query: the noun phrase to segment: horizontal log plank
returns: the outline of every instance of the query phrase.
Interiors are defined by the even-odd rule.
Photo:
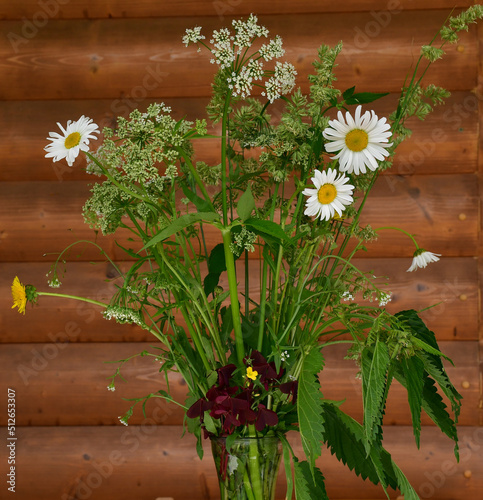
[[[53,20],[24,44],[8,41],[9,33],[19,33],[22,28],[22,21],[3,21],[0,25],[0,38],[5,41],[0,53],[0,69],[7,77],[0,82],[0,100],[54,99],[113,99],[125,96],[136,97],[181,97],[210,95],[214,68],[209,62],[211,54],[207,51],[198,54],[195,47],[185,48],[180,41],[185,28],[199,24],[198,17],[181,18],[119,19],[111,20]],[[415,18],[413,11],[402,11],[384,30],[380,25],[376,36],[369,36],[362,31],[373,19],[370,13],[318,14],[299,14],[295,23],[292,15],[261,17],[261,22],[267,25],[273,35],[280,34],[284,39],[286,51],[285,59],[293,62],[298,72],[300,82],[305,82],[320,44],[334,45],[341,40],[345,41],[345,48],[337,71],[338,85],[344,89],[356,85],[359,91],[398,92],[419,54],[419,47],[430,42],[448,15],[446,11],[423,11]],[[477,85],[477,44],[476,29],[462,35],[459,44],[448,46],[444,63],[435,64],[428,72],[426,81],[454,90],[471,90]],[[209,17],[203,22],[206,34],[223,25],[218,18]],[[302,88],[307,90],[309,83],[301,83]],[[322,26],[331,28],[321,32]]]
[[[221,20],[234,16],[247,15],[251,13],[262,14],[292,14],[330,12],[356,12],[383,11],[382,18],[384,23],[388,22],[387,15],[397,15],[401,10],[450,9],[473,5],[472,0],[440,0],[436,6],[432,0],[375,0],[363,2],[359,0],[348,0],[344,2],[333,2],[329,0],[305,0],[301,2],[294,2],[290,0],[245,0],[241,2],[237,0],[216,0],[212,2],[201,2],[197,0],[165,0],[161,2],[153,2],[149,0],[140,0],[136,2],[125,0],[104,0],[93,3],[86,0],[73,2],[61,1],[55,2],[32,0],[23,0],[19,2],[7,2],[2,7],[0,19],[11,20],[27,18],[39,29],[43,28],[44,17],[41,12],[45,13],[49,19],[102,18],[157,17],[200,16],[218,16]]]
[[[440,261],[414,273],[407,273],[411,258],[402,259],[356,259],[352,262],[362,269],[388,278],[386,289],[392,293],[392,299],[386,308],[392,313],[407,309],[423,309],[436,305],[421,314],[423,318],[440,340],[478,340],[478,300],[477,261],[472,258],[444,258]],[[25,316],[19,316],[16,310],[11,309],[10,284],[16,275],[25,283],[33,284],[41,291],[48,291],[45,275],[49,268],[47,263],[14,263],[0,264],[0,310],[5,311],[0,317],[0,343],[17,342],[54,342],[66,339],[73,342],[150,341],[154,337],[134,325],[121,325],[103,318],[100,307],[67,299],[40,296],[38,305],[32,308],[29,304]],[[58,292],[86,297],[108,303],[115,291],[114,270],[110,265],[103,263],[72,262],[67,264],[65,277],[60,277],[63,284]],[[259,267],[255,261],[250,262],[251,289],[253,294],[258,295],[259,277]],[[129,262],[118,263],[124,273],[129,269]],[[221,284],[226,290],[228,285],[223,274]],[[239,272],[242,288],[244,272],[240,267]]]
[[[148,343],[73,344],[51,343],[47,344],[12,344],[3,346],[0,367],[1,385],[16,389],[17,425],[55,425],[60,426],[95,425],[115,425],[119,416],[124,415],[133,403],[121,398],[139,398],[167,387],[163,374],[159,373],[160,363],[151,356],[138,357],[123,366],[121,373],[128,383],[116,378],[116,392],[109,392],[106,388],[119,365],[111,362],[121,360],[146,350],[156,352]],[[479,370],[477,352],[477,342],[440,342],[440,349],[452,358],[455,366],[447,366],[447,373],[457,389],[464,397],[460,425],[479,425]],[[357,420],[362,422],[362,391],[360,379],[355,378],[358,370],[353,361],[344,360],[348,346],[332,346],[322,350],[327,362],[321,376],[322,393],[327,399],[346,400],[341,408]],[[405,389],[396,382],[391,388],[384,422],[389,425],[411,425],[411,418]],[[147,412],[156,412],[160,425],[182,425],[184,413],[178,406],[157,398],[148,402],[146,406]],[[172,397],[182,405],[186,399],[187,387],[181,375],[172,373],[170,377],[170,389]],[[141,405],[139,405],[129,423],[141,424],[143,420]],[[431,420],[423,413],[423,425],[432,424]],[[0,417],[0,425],[6,425],[6,414]]]
[[[154,427],[150,421],[145,426],[100,428],[67,427],[63,428],[36,427],[18,428],[17,455],[17,498],[74,500],[88,496],[92,500],[112,500],[125,497],[146,500],[160,498],[171,498],[175,500],[202,500],[219,498],[217,481],[208,442],[204,442],[205,457],[201,462],[196,454],[194,440],[190,434],[180,439],[182,427]],[[483,484],[483,456],[480,451],[483,440],[483,428],[473,427],[461,429],[462,449],[460,464],[456,464],[452,451],[452,443],[435,428],[423,428],[423,442],[420,452],[415,449],[411,429],[407,427],[388,427],[385,432],[385,445],[421,498],[437,498],[443,500],[454,500],[460,498],[479,498]],[[325,450],[317,463],[325,475],[328,493],[330,499],[380,499],[387,498],[381,488],[358,478]],[[285,480],[282,466],[279,474],[276,499],[281,500],[285,494]],[[301,456],[302,450],[297,435],[288,435],[295,452]],[[390,498],[395,499],[399,495],[390,489]]]
[[[421,247],[448,256],[472,256],[476,254],[478,236],[478,187],[475,174],[456,174],[452,176],[383,176],[378,180],[364,209],[362,220],[374,228],[390,226],[396,226],[415,234]],[[5,261],[22,261],[55,260],[54,252],[59,252],[73,242],[83,239],[95,240],[95,233],[84,223],[81,210],[89,194],[89,187],[82,181],[70,182],[13,182],[0,184],[0,197],[4,202],[0,208],[0,219],[4,221],[1,229],[0,260]],[[393,231],[382,235],[377,242],[368,245],[371,257],[396,257],[412,255],[414,246],[408,237],[401,233]],[[98,241],[115,261],[126,258],[124,252],[115,245],[113,237],[109,236]],[[212,246],[220,241],[219,230],[205,225],[206,241]],[[140,244],[127,241],[131,236],[127,230],[116,233],[116,240],[126,247],[133,248]],[[99,251],[94,248],[85,248],[79,256],[79,260],[99,260]],[[76,249],[70,255],[76,255],[81,251]]]
[[[54,163],[45,157],[43,149],[48,142],[46,138],[50,131],[57,129],[56,121],[65,126],[68,120],[77,120],[81,115],[90,116],[101,129],[114,126],[117,115],[127,118],[135,106],[143,111],[153,100],[119,98],[111,100],[29,101],[8,101],[2,104],[5,120],[10,126],[0,129],[0,154],[4,160],[0,174],[0,181],[57,181],[94,180],[85,170],[85,160],[81,155],[71,168],[63,161]],[[407,123],[413,131],[413,136],[399,146],[393,167],[383,175],[442,174],[465,173],[475,172],[477,167],[478,135],[478,98],[472,92],[455,92],[446,102],[445,106],[440,106],[424,121],[413,119]],[[205,98],[164,99],[164,103],[172,107],[172,116],[176,119],[186,118],[190,120],[206,117],[205,107],[209,101]],[[219,139],[194,140],[196,154],[195,159],[213,165],[220,163]],[[397,108],[397,95],[391,95],[370,105],[380,117],[387,116]],[[276,123],[282,108],[278,101],[269,111]],[[220,133],[219,126],[214,129],[209,128],[209,133]],[[91,147],[94,151],[99,143],[93,141]]]

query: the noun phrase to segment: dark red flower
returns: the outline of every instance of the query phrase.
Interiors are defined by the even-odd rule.
[[[258,404],[258,412],[256,420],[255,425],[256,430],[260,432],[267,426],[275,426],[278,422],[278,418],[277,414],[273,411],[266,408],[263,404]]]
[[[204,412],[211,409],[214,403],[207,401],[203,398],[201,398],[194,403],[187,411],[187,417],[192,418],[200,417],[200,421],[203,422]]]
[[[229,387],[230,384],[229,384],[234,371],[236,370],[236,365],[232,364],[229,364],[217,369],[218,377],[218,387],[221,388]]]
[[[292,404],[295,404],[297,399],[298,381],[294,380],[295,381],[291,381],[281,384],[279,387],[280,391],[285,394],[292,394],[293,398],[292,399]]]
[[[257,371],[260,378],[260,381],[264,386],[267,391],[270,383],[280,378],[283,374],[283,368],[277,373],[275,365],[276,364],[272,362],[268,363],[264,356],[260,352],[255,350],[251,354],[248,359],[246,357],[244,361],[247,366],[249,358],[251,361],[251,365],[253,370]]]

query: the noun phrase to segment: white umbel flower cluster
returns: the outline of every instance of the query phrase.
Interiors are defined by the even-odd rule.
[[[201,27],[198,26],[191,29],[186,29],[186,33],[183,37],[182,40],[186,47],[187,46],[192,43],[197,43],[202,40],[205,39],[205,35],[201,35]]]
[[[285,52],[282,45],[282,38],[278,36],[261,46],[258,51],[246,58],[246,51],[256,39],[268,37],[269,32],[267,28],[258,24],[258,19],[252,13],[246,21],[236,20],[232,21],[233,32],[227,28],[214,31],[210,40],[212,57],[210,62],[217,65],[222,69],[229,69],[230,73],[227,79],[228,86],[234,97],[249,98],[252,94],[253,86],[255,81],[268,77],[263,94],[270,102],[290,92],[295,87],[295,77],[297,73],[293,65],[289,63],[276,63],[274,70],[270,71],[264,69],[262,61],[269,61],[282,57]],[[204,37],[201,33],[201,28],[197,27],[190,30],[186,30],[186,34],[183,38],[183,42],[187,45],[200,42]]]

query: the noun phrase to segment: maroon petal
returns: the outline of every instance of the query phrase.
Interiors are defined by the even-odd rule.
[[[200,417],[201,421],[203,420],[203,416],[205,411],[210,410],[213,405],[209,402],[207,401],[203,398],[202,398],[197,401],[188,409],[187,414],[188,418],[193,418]]]
[[[273,411],[268,409],[263,405],[259,403],[258,415],[255,423],[255,427],[257,431],[261,431],[267,426],[275,426],[278,422],[278,418],[277,414]]]
[[[234,371],[236,370],[236,365],[232,364],[228,364],[228,365],[222,367],[218,369],[217,368],[218,378],[218,384],[219,388],[222,388],[229,387],[229,384]]]
[[[285,394],[292,394],[293,398],[292,399],[292,404],[295,404],[297,399],[298,381],[291,381],[281,384],[279,387],[280,391]]]

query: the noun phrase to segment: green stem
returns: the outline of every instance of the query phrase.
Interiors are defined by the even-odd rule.
[[[253,494],[255,500],[263,500],[263,494],[260,475],[260,468],[258,446],[257,433],[255,428],[253,424],[248,426],[249,430],[250,441],[249,448],[249,456],[248,463]]]
[[[240,310],[238,296],[238,290],[234,257],[230,247],[231,243],[231,233],[230,228],[223,228],[222,233],[226,265],[230,296],[231,307],[233,322],[237,357],[240,367],[243,367],[244,349],[244,344],[242,335],[240,315]]]
[[[105,308],[109,305],[108,304],[92,299],[87,298],[85,297],[72,295],[68,294],[49,292],[37,292],[38,297],[39,296],[49,296],[67,298],[81,301],[97,305]]]
[[[389,229],[398,231],[404,234],[410,238],[413,242],[418,250],[419,248],[419,246],[416,241],[414,237],[408,232],[400,228],[391,226],[383,226],[385,227],[380,227],[374,230],[377,232],[381,230],[387,230]]]
[[[223,221],[224,226],[228,226],[227,190],[227,175],[226,171],[227,167],[227,125],[228,115],[227,117],[231,96],[231,94],[228,94],[225,99],[225,103],[224,108],[222,122],[221,147],[221,169],[222,199]]]

